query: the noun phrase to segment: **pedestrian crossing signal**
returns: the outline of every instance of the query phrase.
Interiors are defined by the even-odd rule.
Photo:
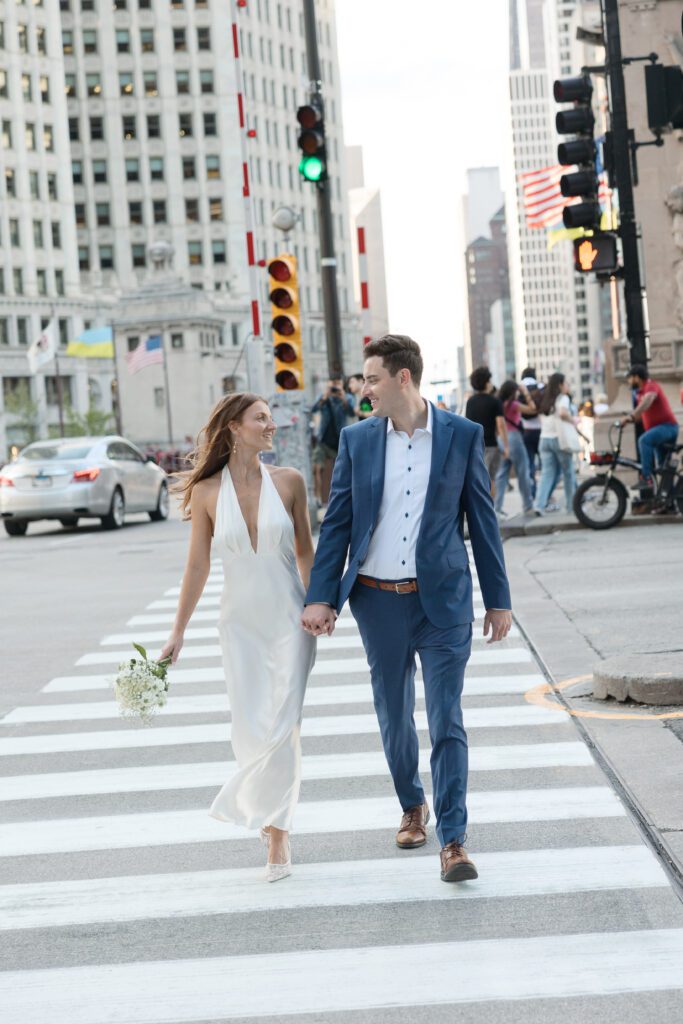
[[[269,296],[271,304],[271,326],[273,333],[273,349],[275,364],[275,383],[278,391],[289,391],[302,390],[304,386],[303,357],[303,341],[301,331],[298,278],[296,258],[289,254],[282,254],[268,262],[269,283]]]
[[[616,236],[612,234],[595,234],[590,237],[575,240],[574,244],[575,260],[575,269],[580,272],[610,273],[617,271],[618,265]]]

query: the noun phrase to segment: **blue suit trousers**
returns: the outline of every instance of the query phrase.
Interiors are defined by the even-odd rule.
[[[462,719],[461,699],[466,665],[471,651],[472,626],[470,622],[445,628],[435,627],[424,613],[418,593],[400,594],[378,590],[356,581],[349,599],[351,611],[357,623],[370,666],[374,705],[377,713],[384,750],[397,795],[404,811],[426,801],[419,775],[419,742],[414,718],[416,654],[420,657],[424,683],[426,709],[431,745],[431,767],[436,831],[441,847],[454,840],[464,841],[467,824],[466,794],[468,771],[467,738]]]

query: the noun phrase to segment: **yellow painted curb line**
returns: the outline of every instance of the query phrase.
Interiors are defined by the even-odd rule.
[[[553,694],[577,683],[591,679],[593,675],[582,675],[561,681],[552,686],[548,683],[541,684],[531,689],[524,694],[524,698],[528,703],[547,708],[576,717],[587,718],[649,720],[676,718],[683,718],[683,711],[658,714],[648,712],[636,713],[618,713],[568,709],[553,701],[547,699],[547,695]]]

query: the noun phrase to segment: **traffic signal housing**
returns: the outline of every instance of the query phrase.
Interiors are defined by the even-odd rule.
[[[591,272],[606,274],[614,273],[618,269],[617,244],[616,235],[608,233],[595,233],[590,237],[574,240],[575,268],[578,272],[587,273]]]
[[[678,66],[665,66],[656,63],[645,66],[645,78],[647,102],[648,125],[655,134],[660,135],[675,129],[683,129],[683,69]]]
[[[298,145],[302,152],[302,156],[299,165],[299,172],[305,180],[317,184],[327,179],[327,163],[325,133],[322,106],[314,99],[309,104],[299,107],[297,111],[297,119],[300,126],[298,138]]]
[[[571,107],[558,111],[556,115],[556,130],[561,135],[569,135],[575,137],[558,145],[558,162],[563,166],[578,165],[578,170],[562,175],[560,179],[560,190],[563,197],[578,198],[579,202],[568,204],[563,211],[563,222],[566,229],[584,228],[590,230],[598,228],[600,223],[600,208],[598,199],[599,183],[596,161],[596,147],[594,137],[595,119],[592,108],[593,85],[589,75],[582,76],[554,81],[553,94],[557,103],[573,103]]]
[[[281,254],[268,262],[269,285],[269,297],[271,305],[271,326],[273,333],[273,349],[275,364],[275,382],[277,391],[295,391],[304,389],[303,344],[301,327],[297,262],[295,257],[289,254]]]

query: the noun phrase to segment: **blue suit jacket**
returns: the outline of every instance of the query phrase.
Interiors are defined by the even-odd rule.
[[[499,530],[490,493],[490,479],[484,463],[483,429],[480,425],[433,406],[431,466],[423,516],[416,547],[417,578],[421,603],[429,620],[440,629],[473,620],[472,584],[463,532],[463,515],[467,516],[469,532],[484,602],[487,608],[511,608],[511,603]],[[343,429],[333,475],[328,509],[321,527],[317,551],[305,603],[327,603],[339,611],[347,600],[365,556],[377,521],[383,491],[387,419],[374,416]]]

